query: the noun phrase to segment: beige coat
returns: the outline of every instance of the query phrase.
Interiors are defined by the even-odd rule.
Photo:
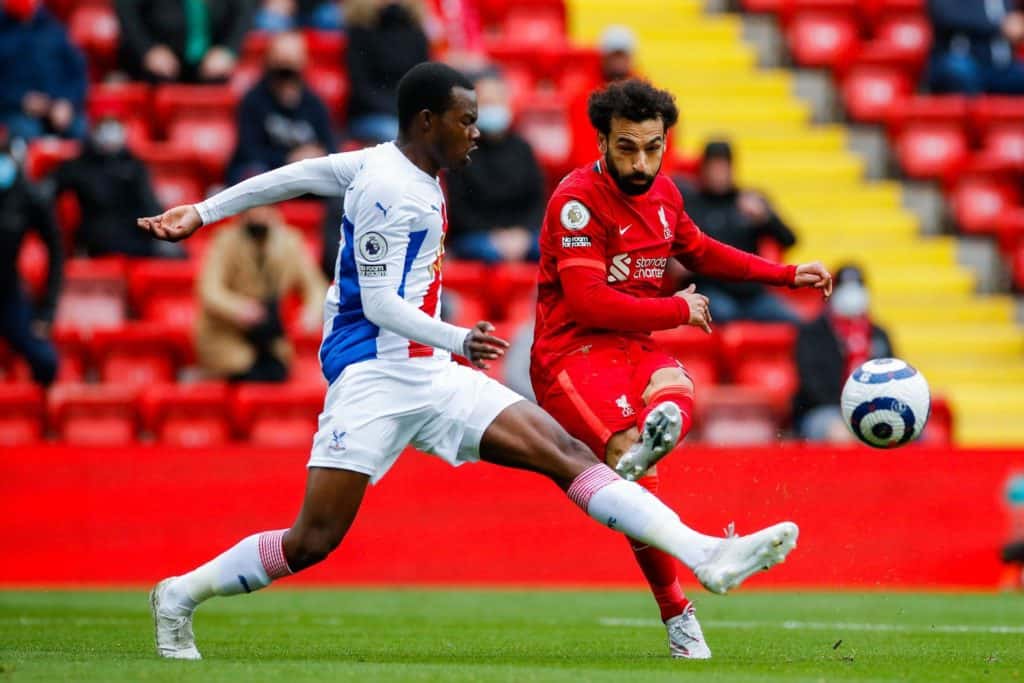
[[[310,257],[297,230],[281,225],[271,226],[264,248],[266,259],[261,269],[257,243],[247,236],[242,225],[232,225],[219,230],[207,252],[197,285],[200,307],[196,333],[197,354],[200,366],[208,373],[215,376],[227,376],[248,371],[256,360],[256,351],[245,338],[245,331],[236,321],[240,311],[252,301],[261,302],[269,297],[282,296],[297,289],[303,299],[303,316],[305,320],[319,320],[327,284],[318,267]],[[292,346],[283,338],[274,344],[273,353],[286,365],[291,364]]]

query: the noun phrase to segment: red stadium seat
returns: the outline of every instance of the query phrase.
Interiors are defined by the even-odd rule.
[[[347,47],[347,36],[343,33],[337,31],[315,30],[306,30],[304,33],[310,60],[310,64],[326,66],[332,65],[341,66],[345,64],[345,54]]]
[[[147,83],[133,82],[115,82],[113,83],[97,83],[91,84],[87,94],[87,109],[91,119],[97,119],[107,115],[123,121],[135,118],[145,118],[149,116],[150,110],[151,87]]]
[[[1014,289],[1018,292],[1024,292],[1024,242],[1013,251],[1011,258],[1011,265],[1012,281]]]
[[[523,6],[512,3],[505,17],[503,24],[503,32],[506,37],[525,45],[543,45],[547,46],[561,44],[566,42],[564,11],[563,7],[552,5],[545,7],[535,7]]]
[[[938,124],[958,127],[965,129],[969,121],[969,100],[965,97],[957,95],[918,95],[901,100],[891,113],[888,123],[891,133],[897,133],[905,127],[926,124]]]
[[[96,364],[103,382],[142,385],[175,381],[177,370],[192,354],[192,341],[189,331],[168,325],[148,322],[131,322],[120,328],[95,331],[90,345],[92,357]]]
[[[272,37],[271,33],[264,31],[257,31],[253,30],[248,32],[245,37],[242,47],[241,64],[255,64],[262,67],[265,53]]]
[[[749,387],[716,386],[701,392],[699,399],[695,404],[696,412],[695,422],[702,442],[715,445],[751,445],[771,443],[777,441],[782,407],[776,398],[761,390]]]
[[[316,237],[320,235],[325,215],[325,203],[319,200],[297,199],[287,201],[278,205],[282,218],[286,224],[298,230],[308,237]]]
[[[796,14],[789,22],[786,32],[786,37],[790,52],[794,60],[798,65],[806,67],[818,67],[841,68],[851,60],[860,45],[859,31],[856,19],[845,12],[831,12],[807,11]]]
[[[901,166],[908,177],[916,179],[941,179],[951,177],[966,164],[969,154],[968,141],[962,126],[939,123],[924,123],[905,126],[895,141],[896,152]]]
[[[780,14],[786,1],[787,0],[742,0],[741,4],[744,11],[752,13]]]
[[[52,332],[52,340],[57,349],[59,358],[58,373],[55,381],[61,383],[78,383],[85,380],[89,369],[89,353],[87,340],[80,330],[59,325],[54,325]]]
[[[34,443],[40,441],[43,435],[44,393],[39,386],[27,383],[0,384],[0,446],[8,447]]]
[[[115,61],[120,32],[120,25],[113,8],[108,5],[93,3],[83,3],[73,11],[69,20],[69,34],[73,42],[79,46],[87,55],[93,80],[97,80]]]
[[[1011,259],[1021,246],[1024,246],[1024,206],[1015,206],[1003,210],[995,222],[996,235],[1000,251]]]
[[[237,131],[234,120],[229,117],[220,117],[216,118],[184,118],[174,121],[170,126],[168,133],[171,143],[190,148],[200,165],[211,179],[218,180],[222,178],[224,170],[237,144]]]
[[[160,443],[184,447],[205,447],[222,445],[231,439],[229,416],[229,390],[227,384],[220,382],[206,382],[193,384],[157,384],[144,389],[141,401],[144,428]]]
[[[92,259],[71,259],[65,262],[64,285],[54,320],[60,325],[82,329],[118,327],[125,320],[126,267],[123,259],[115,257]]]
[[[844,76],[841,89],[843,101],[849,116],[856,121],[876,123],[885,121],[897,102],[912,92],[912,84],[909,77],[902,71],[894,68],[869,65],[855,65]]]
[[[1017,203],[1019,196],[1012,184],[1001,179],[985,176],[969,175],[959,179],[949,196],[956,220],[962,231],[969,234],[990,234],[995,231],[998,220],[1003,213]]]
[[[571,147],[571,128],[569,119],[568,104],[556,98],[545,99],[535,98],[517,113],[516,130],[529,143],[548,178],[559,178],[569,171]]]
[[[324,65],[314,65],[307,69],[305,78],[310,87],[323,101],[333,119],[337,121],[343,120],[346,109],[346,104],[349,92],[349,83],[346,73],[340,65],[322,64]]]
[[[949,446],[953,444],[954,436],[954,418],[951,406],[945,398],[934,394],[931,398],[931,408],[928,422],[920,438],[921,442],[928,445]]]
[[[891,46],[895,52],[902,55],[906,62],[919,65],[924,63],[930,50],[932,39],[931,25],[926,16],[919,14],[900,14],[884,18],[874,31],[876,42]]]
[[[50,389],[48,399],[50,423],[62,441],[68,444],[83,445],[126,445],[135,442],[138,423],[138,388],[126,385],[103,385],[59,384]]]
[[[696,327],[685,326],[674,329],[658,331],[653,334],[654,341],[666,352],[677,358],[685,367],[698,392],[704,388],[718,383],[720,375],[719,370],[719,335],[715,334],[709,335]]]
[[[12,350],[4,340],[0,339],[0,389],[6,384],[32,383],[32,379],[30,369],[25,361]]]
[[[252,443],[262,446],[308,447],[317,428],[317,418],[322,409],[325,391],[324,387],[318,384],[252,384],[240,384],[235,394],[233,404],[235,423],[240,433]]]
[[[321,384],[326,390],[326,384],[320,364],[319,352],[322,336],[321,331],[309,332],[297,330],[290,335],[294,353],[289,371],[288,382],[307,386]]]
[[[757,323],[737,322],[725,326],[722,332],[722,352],[726,367],[735,383],[763,390],[779,402],[787,402],[796,389],[798,380],[793,356],[796,333],[795,326],[783,323]]]
[[[153,188],[158,201],[163,207],[167,208],[187,204],[192,204],[202,201],[205,196],[202,184],[194,175],[154,173],[152,177]]]
[[[25,163],[25,172],[30,179],[37,180],[45,176],[55,169],[61,162],[77,157],[82,149],[77,141],[60,139],[52,137],[43,137],[31,141],[27,148]]]
[[[238,97],[229,87],[222,85],[192,85],[167,84],[156,87],[153,103],[153,112],[159,126],[170,134],[172,124],[179,119],[192,119],[211,120],[232,119]]]
[[[133,263],[129,276],[130,301],[134,310],[144,321],[161,323],[187,331],[193,330],[198,313],[198,305],[195,290],[195,281],[197,274],[196,261],[160,260],[145,260]]]

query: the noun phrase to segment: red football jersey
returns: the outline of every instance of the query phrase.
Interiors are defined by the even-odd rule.
[[[659,173],[649,191],[636,197],[622,192],[607,171],[602,160],[572,172],[558,185],[549,202],[541,232],[537,313],[531,368],[535,386],[546,386],[550,379],[549,370],[561,357],[587,345],[626,339],[646,339],[652,330],[628,331],[581,325],[570,313],[560,274],[564,269],[578,266],[599,269],[612,289],[638,299],[658,297],[669,257],[675,257],[691,270],[717,277],[752,279],[775,284],[792,283],[793,267],[780,266],[722,244],[704,235],[685,212],[680,191],[669,178]],[[600,318],[609,320],[609,327],[613,327],[617,310],[600,311]]]

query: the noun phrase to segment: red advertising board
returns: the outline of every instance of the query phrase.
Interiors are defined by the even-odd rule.
[[[682,448],[661,466],[664,497],[691,527],[714,534],[734,520],[740,533],[787,518],[801,525],[799,544],[787,563],[750,581],[752,586],[870,587],[995,587],[1000,571],[998,552],[1008,533],[1009,514],[1003,500],[1007,477],[1024,470],[1024,452],[914,448],[895,451],[794,447],[755,449]],[[92,584],[141,584],[189,569],[252,532],[287,527],[297,512],[303,490],[306,453],[241,446],[212,450],[187,450],[154,446],[114,449],[43,447],[9,449],[0,454],[0,533],[7,551],[0,567],[0,585]],[[408,451],[380,484],[372,489],[350,535],[325,563],[289,580],[296,583],[558,585],[640,585],[642,579],[623,538],[589,520],[554,485],[537,476],[484,464],[453,469],[428,456]]]

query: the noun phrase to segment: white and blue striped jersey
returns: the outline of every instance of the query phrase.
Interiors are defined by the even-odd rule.
[[[335,281],[328,291],[325,302],[323,339],[320,351],[321,364],[327,381],[331,384],[348,365],[372,359],[396,360],[423,357],[450,358],[450,352],[416,342],[373,324],[364,311],[364,300],[383,288],[395,293],[408,304],[437,320],[440,316],[441,270],[447,221],[444,197],[438,180],[417,167],[392,142],[364,151],[362,166],[355,175],[345,196],[341,238],[335,271]]]

